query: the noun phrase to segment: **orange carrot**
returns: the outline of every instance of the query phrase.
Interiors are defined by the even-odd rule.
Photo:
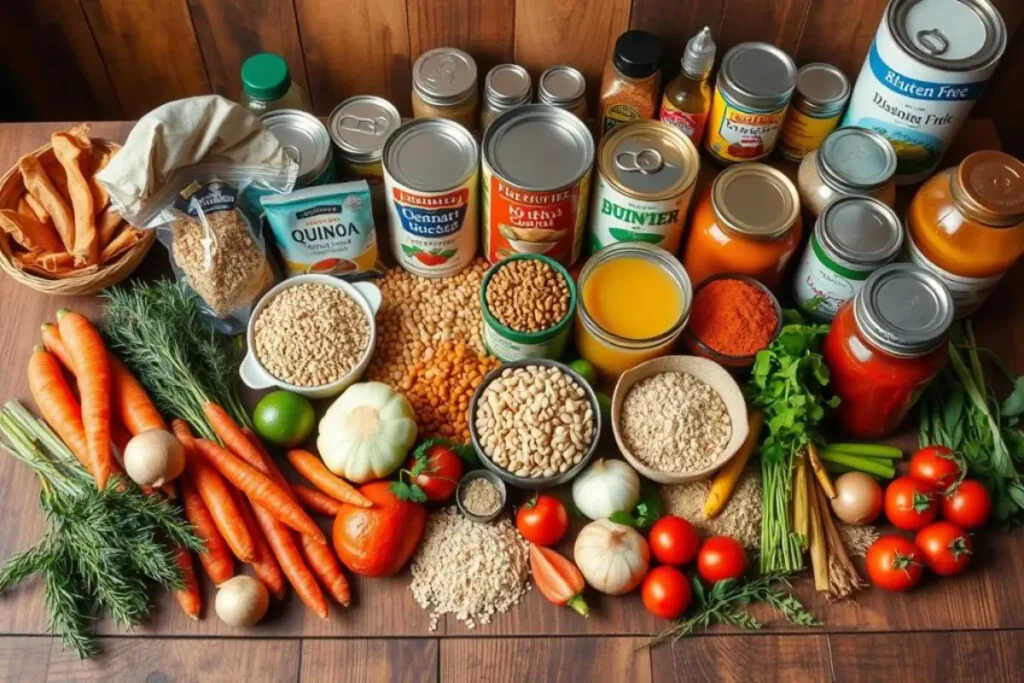
[[[234,560],[229,548],[217,528],[209,511],[199,495],[189,473],[185,472],[179,479],[179,494],[186,518],[192,526],[196,534],[204,544],[205,550],[198,555],[206,573],[215,585],[219,585],[234,576]]]
[[[327,620],[329,613],[327,603],[313,574],[307,566],[297,543],[297,535],[281,523],[262,506],[256,505],[254,509],[257,521],[282,569],[298,596],[307,607],[323,619]]]
[[[290,487],[296,499],[306,507],[310,511],[331,517],[335,517],[341,509],[341,503],[333,498],[315,489],[297,484],[290,484]]]
[[[100,335],[84,315],[61,308],[57,313],[60,336],[64,341],[78,380],[78,386],[81,397],[81,415],[94,478],[99,489],[105,488],[111,469],[110,415],[111,373],[108,355]]]
[[[261,460],[259,452],[246,436],[244,432],[222,407],[212,402],[206,402],[203,406],[204,414],[212,427],[216,435],[227,449],[254,468],[260,469],[259,464]]]
[[[194,619],[199,619],[202,606],[202,600],[191,553],[186,549],[179,547],[175,549],[177,562],[182,572],[185,588],[175,591],[175,599],[187,615]]]
[[[288,460],[299,473],[311,482],[324,493],[341,502],[365,508],[371,508],[373,503],[350,484],[329,471],[320,458],[307,451],[299,449],[294,449],[287,452]]]
[[[36,346],[29,360],[28,367],[28,381],[31,394],[43,418],[56,432],[87,471],[93,471],[79,405],[64,377],[58,359],[40,346]]]
[[[61,337],[57,326],[49,322],[41,324],[41,334],[43,343],[47,350],[59,359],[62,364],[70,373],[74,374],[74,367],[69,353]]]
[[[250,465],[219,445],[204,439],[195,439],[198,453],[237,488],[247,495],[251,501],[263,507],[276,518],[287,526],[322,542],[327,542],[324,534],[312,519],[290,495],[286,492],[284,488],[258,469]]]
[[[256,559],[251,563],[258,578],[263,583],[274,598],[280,600],[285,597],[285,579],[278,561],[272,552],[265,537],[254,516],[253,509],[248,501],[236,495],[236,503],[244,521],[254,540],[256,552]]]
[[[303,551],[310,567],[332,598],[342,605],[347,607],[350,603],[350,591],[349,584],[341,570],[339,562],[334,553],[328,545],[303,537]]]

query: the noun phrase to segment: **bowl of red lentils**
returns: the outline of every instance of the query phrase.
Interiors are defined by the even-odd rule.
[[[782,310],[777,298],[764,284],[749,276],[738,274],[720,274],[707,279],[695,291],[688,325],[683,332],[683,342],[692,354],[712,360],[733,371],[748,369],[754,362],[757,353],[766,348],[780,333],[782,325]]]

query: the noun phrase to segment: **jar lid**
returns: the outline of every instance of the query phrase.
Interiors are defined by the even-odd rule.
[[[538,85],[538,101],[547,104],[555,106],[564,106],[573,104],[584,96],[586,84],[582,73],[573,67],[565,65],[558,65],[548,69],[541,75]]]
[[[567,187],[589,172],[593,164],[595,153],[593,137],[584,123],[566,110],[543,104],[528,104],[510,110],[499,116],[486,131],[483,141],[484,161],[504,181],[520,189],[539,191],[548,191]]]
[[[751,108],[762,110],[772,110],[785,106],[790,99],[796,84],[796,67],[791,57],[780,49],[767,43],[747,42],[735,46],[727,52],[722,61],[717,84],[729,97]]]
[[[749,162],[728,167],[716,177],[712,185],[712,204],[718,217],[725,227],[746,237],[758,240],[771,240],[779,238],[791,228],[799,216],[800,203],[797,188],[781,171],[761,163]]]
[[[513,64],[502,64],[494,67],[487,74],[485,81],[485,91],[487,99],[499,105],[506,106],[513,105],[530,100],[532,84],[529,74],[523,67]]]
[[[873,198],[860,196],[846,196],[831,202],[819,216],[815,228],[815,236],[819,244],[831,258],[837,258],[859,265],[867,266],[887,263],[897,255],[903,243],[904,232],[898,216],[889,206]]]
[[[889,264],[871,274],[855,297],[854,314],[857,326],[870,343],[889,353],[899,356],[919,356],[930,352],[941,345],[954,316],[954,304],[950,292],[936,275],[910,264]]]
[[[627,196],[652,201],[663,200],[678,196],[694,183],[699,169],[699,157],[696,148],[687,136],[674,126],[657,121],[644,121],[617,128],[602,140],[598,156],[602,173],[615,188]]]
[[[328,127],[332,141],[341,151],[343,156],[351,159],[372,161],[380,159],[383,148],[388,136],[401,125],[401,120],[397,109],[388,101],[380,97],[369,95],[351,97],[344,101],[333,110],[328,120]]]
[[[613,60],[615,68],[623,75],[630,78],[646,78],[657,71],[662,52],[662,41],[658,37],[646,31],[637,29],[624,32],[616,40]]]
[[[1010,155],[1000,151],[989,150],[971,153],[957,167],[952,189],[955,199],[969,216],[989,226],[998,227],[1014,226],[1024,222],[1024,163]]]
[[[861,193],[880,187],[890,180],[896,169],[897,163],[896,153],[891,143],[879,134],[866,128],[850,126],[837,129],[827,136],[819,149],[817,158],[819,173],[826,184],[842,192],[849,194]]]
[[[809,112],[823,114],[841,111],[849,98],[851,90],[849,81],[840,69],[829,64],[823,63],[809,63],[799,69],[796,82],[796,89],[802,99],[802,108]]]
[[[290,72],[287,64],[283,58],[273,53],[266,52],[253,55],[246,59],[241,68],[241,78],[243,89],[248,96],[255,100],[270,101],[283,97],[287,92],[291,84]]]
[[[409,121],[396,130],[387,140],[383,153],[383,161],[386,172],[399,183],[415,190],[430,192],[444,192],[460,186],[476,172],[479,164],[479,151],[475,138],[466,128],[454,121],[438,118],[422,118]]]
[[[1007,38],[1006,27],[1001,15],[988,0],[895,0],[889,4],[886,13],[887,27],[899,46],[919,62],[943,71],[972,71],[982,69],[998,61],[1006,47]]]
[[[298,172],[297,186],[308,184],[317,178],[331,161],[331,137],[323,123],[316,117],[306,112],[292,109],[282,109],[269,112],[260,117],[263,124],[280,142],[285,152],[297,162],[299,167]]]
[[[469,54],[456,48],[440,47],[423,52],[413,65],[413,85],[416,92],[424,102],[436,106],[443,106],[456,104],[470,97],[476,88],[477,80],[477,65]]]

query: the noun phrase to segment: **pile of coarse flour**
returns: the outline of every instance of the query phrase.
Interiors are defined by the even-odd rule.
[[[465,518],[452,507],[429,515],[423,540],[411,564],[412,579],[410,587],[417,602],[430,612],[430,630],[435,630],[439,616],[446,613],[453,613],[471,629],[478,623],[487,625],[495,613],[505,612],[518,603],[525,592],[528,575],[528,546],[509,521],[504,519],[491,524],[479,524]]]

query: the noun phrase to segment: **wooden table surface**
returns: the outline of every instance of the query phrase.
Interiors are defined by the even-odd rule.
[[[533,589],[515,609],[472,631],[453,618],[441,619],[435,632],[428,631],[428,616],[411,597],[407,572],[392,579],[353,580],[354,603],[348,610],[334,609],[328,622],[313,616],[291,595],[255,629],[229,629],[210,613],[211,586],[204,587],[208,615],[199,622],[186,618],[167,593],[159,595],[149,622],[133,633],[121,633],[108,619],[96,624],[104,654],[94,661],[81,662],[46,633],[46,616],[39,581],[32,579],[0,597],[0,679],[22,682],[107,679],[128,680],[384,681],[520,681],[865,680],[1021,680],[1024,667],[1024,533],[1005,534],[991,531],[980,534],[974,564],[964,577],[942,581],[927,576],[916,590],[904,596],[866,589],[855,601],[830,604],[816,595],[808,578],[799,579],[794,589],[825,625],[809,630],[776,622],[768,611],[753,610],[768,623],[756,633],[721,628],[652,650],[640,647],[648,636],[666,625],[645,612],[637,594],[613,600],[587,593],[595,612],[589,620],[550,605]],[[97,317],[101,309],[96,298],[47,298],[2,277],[0,289],[0,400],[17,399],[32,405],[23,368],[43,322],[53,320],[58,307],[72,307]],[[38,484],[29,469],[6,456],[0,459],[0,562],[35,542],[45,525],[37,504]],[[1024,373],[1024,310],[1010,296],[1024,285],[1024,268],[1014,270],[975,319],[981,342],[1003,355],[1015,373]],[[10,167],[20,155],[41,145],[60,124],[0,124],[0,170]],[[947,160],[953,164],[968,150],[998,147],[997,133],[988,121],[971,121]],[[96,123],[93,135],[123,141],[132,123]],[[141,274],[165,271],[167,255],[158,245],[139,269]],[[908,430],[901,443],[914,446]]]

